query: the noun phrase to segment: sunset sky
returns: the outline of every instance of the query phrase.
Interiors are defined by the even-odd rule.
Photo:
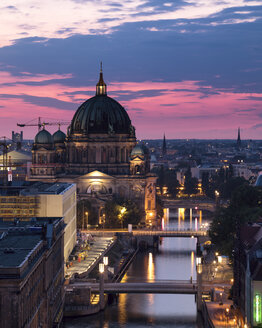
[[[78,106],[95,93],[95,85],[98,81],[100,61],[103,61],[104,79],[108,86],[108,95],[120,102],[128,112],[139,138],[162,138],[165,132],[167,138],[237,138],[237,127],[241,127],[242,139],[262,139],[262,1],[238,0],[177,0],[173,1],[151,0],[91,0],[0,0],[0,101],[1,135],[11,137],[11,130],[20,131],[15,123],[26,122],[41,116],[48,121],[71,120]],[[33,138],[38,128],[24,128],[24,138]]]

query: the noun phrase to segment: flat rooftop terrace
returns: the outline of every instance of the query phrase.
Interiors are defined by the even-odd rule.
[[[33,218],[24,220],[14,219],[6,219],[0,218],[0,276],[1,274],[1,269],[8,268],[19,268],[23,264],[25,260],[29,258],[34,250],[36,249],[43,239],[44,236],[48,237],[48,235],[45,235],[46,231],[43,227],[51,223],[55,226],[62,218],[55,218]]]
[[[0,186],[0,196],[26,196],[42,194],[55,194],[53,195],[63,194],[64,192],[72,187],[72,184],[68,183],[54,183],[34,182],[25,181],[23,182],[18,184],[14,183],[13,185],[9,186]]]

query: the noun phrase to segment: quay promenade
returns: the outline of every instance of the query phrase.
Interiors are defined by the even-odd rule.
[[[72,266],[66,268],[66,278],[68,278],[72,277],[76,273],[80,275],[83,274],[87,275],[95,268],[105,255],[112,247],[115,243],[115,238],[111,237],[96,236],[94,242],[90,245],[90,249],[84,252],[85,253],[82,260],[81,258],[76,257],[75,255],[76,259],[72,261],[71,260]]]

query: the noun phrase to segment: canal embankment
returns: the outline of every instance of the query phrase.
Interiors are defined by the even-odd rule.
[[[103,260],[104,255],[108,258],[108,264],[106,268],[106,281],[111,282],[115,282],[120,281],[135,257],[138,250],[133,238],[127,235],[125,238],[114,238],[114,242],[109,244],[107,248],[103,251],[95,263],[89,266],[86,272],[79,274],[76,272],[67,281],[65,288],[66,295],[65,299],[64,316],[66,317],[91,315],[98,312],[103,309],[99,301],[99,296],[91,294],[90,288],[86,287],[79,288],[73,284],[80,282],[99,282],[99,265]],[[106,305],[109,297],[105,296],[105,303]],[[75,269],[77,271],[77,265]]]

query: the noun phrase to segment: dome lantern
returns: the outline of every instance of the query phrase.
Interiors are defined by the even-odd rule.
[[[99,95],[106,95],[107,93],[107,87],[103,79],[102,63],[101,61],[100,76],[99,80],[96,86],[96,93],[97,97]]]

